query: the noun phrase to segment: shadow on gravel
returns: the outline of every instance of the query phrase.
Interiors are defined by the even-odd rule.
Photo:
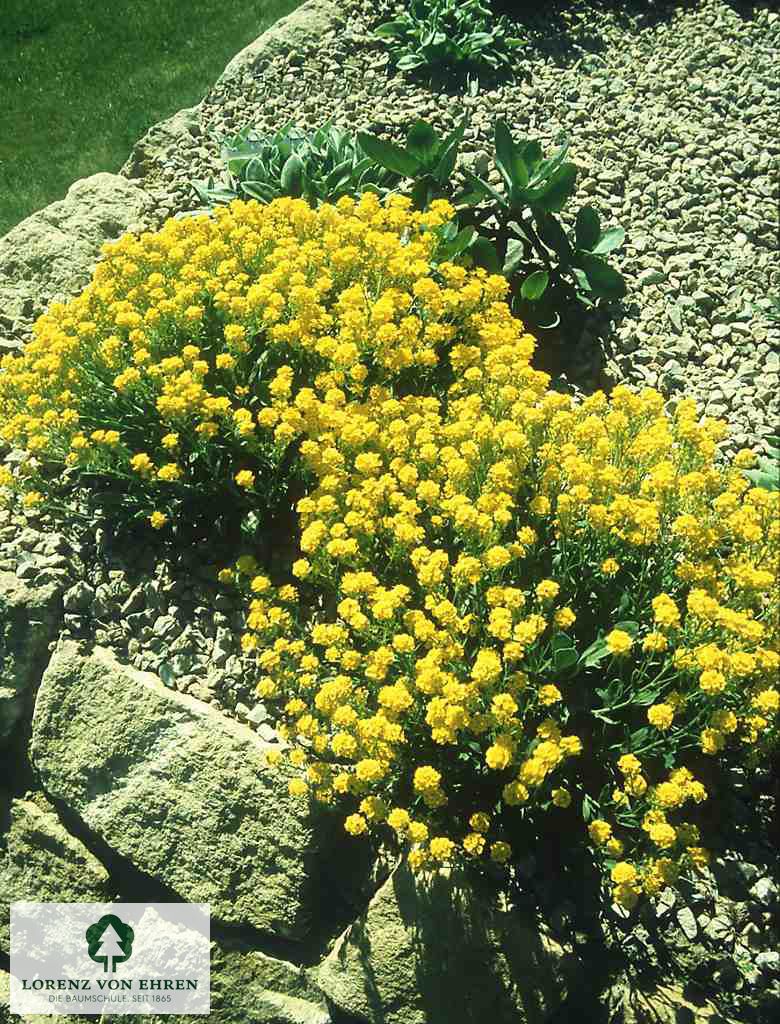
[[[600,29],[604,15],[609,16],[615,26],[625,28],[632,26],[636,29],[650,28],[670,20],[677,11],[690,11],[699,7],[698,0],[550,0],[542,6],[537,0],[493,0],[493,9],[498,14],[504,14],[524,29],[523,34],[536,52],[560,64],[569,64],[588,54],[597,54],[605,49],[606,43]],[[753,0],[726,0],[728,6],[744,20],[752,19],[758,6]],[[603,17],[592,17],[594,13]]]

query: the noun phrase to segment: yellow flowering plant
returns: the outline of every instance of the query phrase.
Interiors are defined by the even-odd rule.
[[[696,817],[715,763],[757,763],[777,741],[778,597],[775,585],[780,541],[777,494],[749,486],[742,472],[753,456],[743,451],[730,468],[715,460],[724,425],[698,416],[694,402],[682,401],[672,416],[656,391],[635,394],[623,387],[579,401],[549,389],[549,378],[529,365],[534,343],[499,299],[481,319],[476,338],[447,350],[454,378],[446,396],[395,393],[390,385],[372,387],[362,401],[316,388],[301,454],[317,485],[298,503],[300,554],[285,585],[276,591],[265,576],[239,573],[249,600],[244,648],[257,653],[259,697],[272,706],[305,771],[293,792],[345,805],[347,832],[395,837],[416,870],[429,870],[457,859],[505,864],[545,827],[568,830],[579,814],[581,837],[603,864],[609,895],[626,908],[708,862]]]
[[[507,279],[442,258],[439,246],[453,209],[441,200],[420,214],[404,198],[369,195],[312,210],[303,200],[240,203],[113,244],[84,295],[42,316],[28,348],[0,363],[0,440],[23,451],[23,459],[0,469],[0,488],[31,508],[57,497],[60,473],[86,490],[108,491],[158,530],[233,507],[264,516],[275,499],[295,502],[294,559],[274,578],[247,555],[219,575],[246,590],[245,652],[256,654],[258,696],[271,708],[300,773],[290,785],[293,795],[341,805],[349,834],[382,836],[404,848],[414,870],[429,871],[459,859],[502,873],[547,830],[597,858],[609,896],[627,908],[707,862],[700,810],[708,798],[707,781],[724,763],[758,764],[778,742],[780,494],[751,486],[744,474],[755,459],[747,450],[726,466],[716,456],[725,425],[700,416],[687,399],[669,414],[659,393],[618,388],[579,400],[550,389],[550,377],[531,366],[535,342],[509,308]]]
[[[408,198],[392,197],[385,204],[368,192],[358,201],[346,197],[313,211],[305,201],[283,198],[267,205],[238,201],[209,215],[169,221],[160,231],[128,236],[106,246],[89,287],[70,303],[54,303],[35,325],[34,336],[21,352],[0,359],[0,442],[24,453],[19,471],[4,470],[3,487],[18,492],[27,507],[55,502],[73,486],[118,518],[143,519],[159,530],[202,519],[212,530],[215,520],[250,511],[262,518],[293,496],[300,463],[295,445],[307,422],[307,389],[318,383],[342,389],[345,397],[362,396],[368,386],[416,374],[423,381],[439,364],[438,351],[455,340],[482,292],[455,292],[459,276],[446,281],[432,260],[440,240],[435,229],[449,221],[453,211],[447,203],[436,202],[425,213],[413,212]]]

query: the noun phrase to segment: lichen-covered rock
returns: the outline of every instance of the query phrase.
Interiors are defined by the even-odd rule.
[[[335,0],[309,0],[287,16],[280,19],[258,38],[242,50],[231,60],[214,86],[212,92],[216,93],[223,92],[253,70],[258,61],[271,59],[277,56],[293,53],[303,54],[312,49],[316,50],[320,47],[323,34],[344,22],[344,16]]]
[[[224,922],[246,925],[291,938],[301,938],[309,928],[316,899],[317,844],[323,837],[303,802],[288,795],[289,768],[270,768],[264,759],[268,746],[247,727],[228,719],[209,706],[166,687],[156,676],[120,665],[108,651],[98,648],[85,656],[72,641],[60,643],[41,681],[34,714],[31,758],[46,790],[73,810],[93,832],[142,871],[157,878],[176,894],[190,901],[210,903],[212,916]]]
[[[460,872],[425,883],[416,880],[405,865],[399,866],[372,900],[364,916],[344,932],[320,967],[316,978],[324,993],[338,1008],[373,1024],[479,1024],[541,1024],[565,997],[569,974],[575,965],[560,946],[543,933],[536,922],[517,909],[501,912],[476,893]]]
[[[48,645],[56,636],[60,620],[61,604],[58,588],[53,584],[35,587],[8,572],[0,571],[0,748],[6,745],[31,702],[32,692],[45,667],[48,656]]]
[[[103,243],[117,238],[128,230],[143,227],[150,210],[150,196],[137,185],[118,175],[99,173],[73,183],[64,199],[53,203],[25,219],[0,239],[0,349],[16,347],[24,341],[33,322],[53,300],[65,300],[79,293],[89,281]]]
[[[83,844],[63,827],[53,808],[38,795],[35,800],[14,800],[2,807],[2,818],[8,818],[8,830],[0,841],[0,949],[9,952],[10,928],[10,904],[15,901],[56,902],[101,902],[111,898],[108,873],[103,865]]]

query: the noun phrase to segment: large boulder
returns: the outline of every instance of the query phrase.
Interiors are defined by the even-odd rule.
[[[460,871],[427,883],[417,880],[402,863],[375,895],[363,917],[345,931],[318,970],[317,981],[328,998],[340,1009],[372,1024],[482,1024],[542,1024],[566,996],[569,975],[575,962],[533,920],[518,909],[501,910],[475,891]]]
[[[7,834],[0,841],[0,948],[8,953],[10,938],[10,904],[15,901],[54,902],[102,902],[111,899],[108,873],[98,859],[76,838],[62,826],[53,808],[38,795],[35,800],[14,800],[3,808],[3,816],[9,818]]]
[[[33,322],[53,300],[66,300],[80,292],[89,281],[104,243],[117,238],[127,231],[145,227],[150,210],[150,195],[120,175],[99,173],[73,183],[64,199],[53,203],[22,221],[0,239],[0,349],[18,346],[26,337]]]
[[[185,900],[210,904],[212,916],[223,922],[250,926],[290,938],[300,938],[308,931],[317,899],[317,845],[325,830],[317,830],[305,803],[288,795],[289,767],[269,768],[264,757],[269,746],[247,727],[225,717],[213,708],[165,686],[156,676],[120,665],[109,651],[98,648],[86,656],[72,640],[60,643],[42,679],[34,712],[31,758],[46,791],[63,802],[109,846]]]
[[[224,93],[234,87],[262,61],[268,61],[278,56],[294,53],[303,55],[312,50],[320,50],[324,33],[344,24],[344,14],[336,0],[309,0],[293,12],[277,21],[264,33],[233,57],[206,98]]]
[[[32,704],[32,693],[46,665],[49,644],[56,637],[60,622],[61,602],[58,589],[54,583],[35,587],[8,572],[0,571],[0,748],[6,745],[18,724]]]

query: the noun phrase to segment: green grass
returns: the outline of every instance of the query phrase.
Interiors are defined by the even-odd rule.
[[[28,214],[63,196],[74,180],[101,171],[118,171],[134,143],[151,125],[200,100],[233,55],[259,35],[267,27],[299,5],[300,0],[3,0],[0,32],[0,236]]]

